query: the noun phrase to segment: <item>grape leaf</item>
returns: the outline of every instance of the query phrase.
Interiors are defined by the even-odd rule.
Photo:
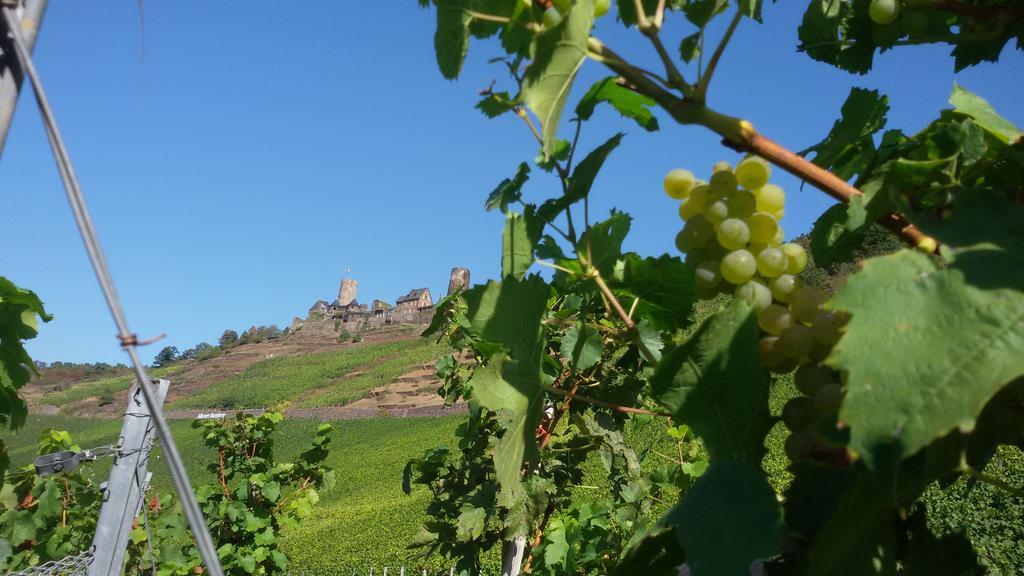
[[[1024,269],[1007,270],[1007,257],[997,269],[1002,250],[978,248],[956,258],[948,269],[942,270],[924,254],[907,251],[865,261],[862,271],[852,276],[829,305],[853,314],[843,337],[826,362],[847,373],[846,395],[839,416],[851,429],[850,447],[874,470],[894,468],[895,463],[955,429],[970,431],[984,405],[1009,381],[1024,373],[1024,295],[1018,290],[1024,283]]]
[[[488,94],[478,102],[476,106],[483,114],[490,118],[494,118],[514,109],[512,102],[512,97],[506,92],[500,92],[498,93]]]
[[[812,0],[809,4],[798,31],[800,43],[798,50],[806,52],[813,59],[828,63],[849,72],[863,74],[871,69],[875,46],[871,39],[873,24],[868,16],[866,8],[867,0],[859,0],[860,10],[846,0]]]
[[[784,531],[781,509],[774,493],[765,476],[756,463],[740,462],[728,459],[713,460],[705,472],[686,493],[681,502],[667,514],[667,523],[673,524],[685,552],[686,560],[692,576],[730,575],[750,573],[751,562],[779,554]]]
[[[478,539],[483,535],[485,524],[487,514],[485,508],[475,507],[467,505],[458,516],[457,525],[456,540],[460,542],[466,542]]]
[[[543,143],[542,150],[545,157],[550,157],[564,106],[577,73],[585,60],[587,51],[587,42],[593,21],[593,0],[581,0],[575,3],[567,15],[557,26],[536,38],[531,49],[533,59],[525,76],[522,91],[525,103],[540,120]]]
[[[679,50],[680,56],[685,63],[690,63],[701,55],[700,42],[702,36],[702,32],[698,32],[685,37],[681,40]]]
[[[613,210],[608,219],[591,225],[588,231],[583,234],[580,241],[580,245],[589,247],[590,264],[598,269],[604,277],[608,278],[612,276],[613,269],[621,257],[622,253],[621,248],[624,240],[629,231],[632,219],[627,214]]]
[[[846,490],[834,513],[815,541],[809,555],[807,573],[824,576],[855,575],[865,574],[882,575],[895,573],[899,538],[899,519],[896,511],[892,509],[884,492],[870,474],[860,473],[850,488]]]
[[[579,323],[566,330],[562,337],[561,348],[561,355],[570,360],[572,366],[577,370],[585,370],[595,365],[600,358],[603,349],[603,345],[599,334],[584,323]]]
[[[470,37],[469,27],[473,20],[468,11],[469,7],[469,0],[435,0],[437,12],[437,25],[434,38],[435,54],[440,71],[446,79],[453,80],[458,77],[468,50]]]
[[[859,244],[862,234],[855,232],[851,233],[846,226],[848,218],[849,207],[842,204],[835,204],[825,211],[814,224],[810,236],[810,245],[812,257],[816,266],[829,266],[846,258]]]
[[[681,346],[669,351],[658,365],[651,380],[652,396],[673,413],[674,422],[688,425],[703,441],[713,461],[717,458],[732,458],[758,464],[764,451],[763,440],[769,428],[768,396],[769,378],[761,363],[759,348],[759,331],[753,309],[736,298],[731,304],[714,314]]]
[[[523,186],[529,178],[530,166],[524,162],[519,165],[517,172],[514,177],[510,179],[506,178],[490,193],[485,203],[485,210],[489,211],[499,207],[502,211],[507,211],[508,205],[517,201],[521,198],[521,190]]]
[[[595,82],[576,106],[576,115],[583,120],[589,120],[598,104],[605,101],[609,104],[624,117],[634,120],[638,125],[648,131],[657,131],[659,127],[658,122],[651,109],[657,104],[653,100],[626,87],[619,84],[614,76]]]
[[[642,258],[634,254],[628,254],[625,259],[625,265],[622,286],[633,298],[639,298],[636,310],[637,316],[649,320],[652,326],[660,330],[670,331],[685,326],[695,299],[694,275],[685,266],[681,259],[665,254],[658,258]]]
[[[729,5],[728,0],[691,0],[684,6],[683,11],[687,19],[695,26],[701,29],[705,28],[714,17],[727,9]]]
[[[953,91],[948,102],[954,106],[955,112],[968,116],[989,133],[1004,143],[1008,144],[1021,143],[1024,133],[1010,122],[996,113],[987,101],[973,93],[958,85],[954,85]]]
[[[502,273],[503,277],[513,276],[517,279],[521,279],[534,261],[534,250],[540,239],[543,229],[543,223],[535,217],[532,207],[528,207],[524,214],[510,213],[507,216],[503,234],[502,265]]]
[[[508,276],[500,283],[492,281],[485,285],[476,286],[464,293],[471,330],[481,339],[496,344],[508,351],[495,353],[485,366],[478,368],[469,382],[473,397],[489,410],[503,414],[505,430],[495,446],[493,456],[497,479],[503,490],[517,492],[522,489],[519,476],[524,464],[535,465],[539,455],[534,431],[542,416],[544,392],[541,386],[541,361],[543,346],[541,319],[546,309],[549,287],[539,276],[531,276],[520,280]]]
[[[854,87],[850,92],[841,108],[841,116],[833,125],[825,139],[801,152],[801,155],[814,152],[814,163],[832,172],[844,180],[849,180],[853,175],[863,173],[870,165],[875,155],[875,149],[872,136],[885,126],[887,113],[889,109],[888,98],[877,91]]]
[[[576,166],[570,179],[566,195],[571,203],[587,197],[598,173],[609,155],[619,144],[624,134],[620,132],[610,138],[592,151]]]
[[[53,318],[46,312],[42,302],[34,292],[20,288],[4,277],[0,276],[0,426],[7,426],[12,430],[20,427],[24,422],[28,411],[26,402],[18,395],[18,391],[31,377],[36,370],[35,365],[23,345],[23,341],[34,338],[38,332],[38,324],[37,317],[47,322]],[[8,462],[6,452],[0,448],[0,475],[5,473]]]

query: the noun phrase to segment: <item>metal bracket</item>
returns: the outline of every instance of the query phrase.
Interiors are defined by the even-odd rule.
[[[94,461],[100,458],[117,452],[119,447],[111,445],[107,445],[91,449],[83,450],[79,452],[69,451],[62,451],[39,456],[34,461],[36,475],[43,477],[70,471],[78,467],[81,463]]]

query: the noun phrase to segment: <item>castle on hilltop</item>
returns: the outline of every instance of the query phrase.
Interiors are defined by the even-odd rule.
[[[370,305],[357,301],[358,281],[350,278],[343,278],[340,284],[337,298],[332,302],[318,300],[309,308],[307,318],[294,318],[290,331],[296,331],[308,328],[314,325],[319,328],[318,333],[331,326],[335,332],[346,331],[351,332],[368,329],[380,328],[389,324],[429,324],[434,315],[434,301],[428,288],[415,288],[397,299],[393,305],[383,300],[374,299]],[[470,284],[470,271],[465,268],[456,267],[451,270],[448,288],[448,295]]]

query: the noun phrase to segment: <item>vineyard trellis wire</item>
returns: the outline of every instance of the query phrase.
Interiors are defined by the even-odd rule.
[[[32,59],[29,47],[22,35],[17,10],[22,1],[5,0],[1,5],[5,34],[13,49],[13,58],[7,58],[9,68],[21,67],[17,76],[27,77],[30,81],[62,182],[78,228],[101,289],[118,331],[118,338],[122,347],[129,356],[156,432],[161,442],[174,485],[192,532],[195,543],[210,576],[222,576],[222,571],[217,553],[193,491],[187,471],[162,412],[162,407],[155,394],[154,387],[137,352],[138,338],[130,330],[101,246],[98,239],[82,192],[51,108]],[[117,497],[127,499],[128,492]]]

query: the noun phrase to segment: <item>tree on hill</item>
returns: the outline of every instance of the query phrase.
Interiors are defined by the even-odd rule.
[[[161,367],[171,363],[178,359],[179,355],[178,349],[173,346],[166,346],[157,354],[152,363],[153,367]]]
[[[236,344],[239,338],[237,332],[233,330],[229,329],[224,331],[220,338],[219,337],[218,344],[223,348],[228,348]]]

